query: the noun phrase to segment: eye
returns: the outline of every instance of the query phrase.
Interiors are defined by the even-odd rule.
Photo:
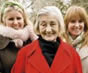
[[[46,26],[46,24],[44,23],[40,24],[43,26]]]
[[[40,25],[45,27],[47,24],[46,22],[41,22]]]
[[[79,20],[79,23],[82,23],[83,21],[84,20]]]
[[[10,18],[7,20],[12,20],[10,21],[14,20],[14,18]]]
[[[52,21],[50,23],[51,27],[52,26],[56,25],[56,23]]]
[[[53,22],[51,22],[50,25],[53,26],[56,24]]]
[[[17,17],[17,20],[20,20],[21,18],[22,17]]]
[[[75,23],[77,21],[75,20],[71,20],[71,23]]]

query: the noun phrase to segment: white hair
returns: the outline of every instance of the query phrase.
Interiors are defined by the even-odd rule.
[[[47,6],[43,8],[39,10],[39,11],[36,18],[36,22],[34,28],[35,26],[35,32],[39,33],[39,16],[47,14],[50,14],[56,16],[57,19],[59,23],[60,29],[60,34],[64,33],[65,32],[64,21],[62,14],[60,10],[60,9],[55,6]]]

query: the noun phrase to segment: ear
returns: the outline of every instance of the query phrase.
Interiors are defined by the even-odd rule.
[[[61,29],[62,31],[60,24],[58,26],[58,31],[59,33]]]

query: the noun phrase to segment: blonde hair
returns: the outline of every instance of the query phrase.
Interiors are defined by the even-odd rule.
[[[5,16],[6,18],[5,14],[10,11],[13,10],[19,11],[23,16],[24,20],[25,26],[30,23],[28,20],[27,14],[26,13],[23,7],[20,3],[12,1],[9,1],[5,2],[2,6],[1,11],[0,22],[5,25],[4,22]]]
[[[43,15],[50,15],[48,14],[52,15],[56,16],[56,17],[58,21],[58,23],[60,27],[59,26],[60,30],[60,35],[65,31],[64,28],[64,22],[62,14],[60,10],[61,9],[56,8],[58,7],[52,6],[47,6],[45,7],[40,10],[39,11],[36,17],[36,21],[34,27],[35,27],[35,31],[38,35],[39,33],[39,17]]]
[[[86,10],[82,7],[80,6],[72,6],[69,8],[68,9],[64,17],[65,27],[66,25],[66,30],[67,30],[69,22],[74,19],[75,20],[79,19],[79,18],[84,21],[84,31],[87,31],[88,27],[88,23]]]

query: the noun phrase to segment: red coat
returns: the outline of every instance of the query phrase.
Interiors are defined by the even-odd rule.
[[[49,66],[41,51],[41,49],[39,45],[39,41],[37,40],[33,42],[20,50],[18,54],[16,62],[13,67],[11,71],[11,73],[82,73],[81,63],[80,59],[78,55],[75,51],[74,48],[73,48],[67,44],[61,41],[61,42],[58,49],[53,61],[52,65],[51,66],[50,68]]]

